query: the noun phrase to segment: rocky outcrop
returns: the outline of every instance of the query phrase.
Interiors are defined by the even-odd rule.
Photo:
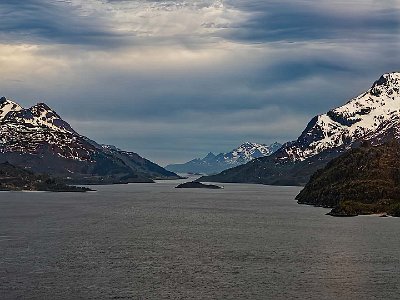
[[[182,184],[181,184],[175,187],[178,188],[187,188],[194,189],[192,188],[211,189],[220,189],[224,188],[216,185],[205,184],[198,182],[187,182]]]

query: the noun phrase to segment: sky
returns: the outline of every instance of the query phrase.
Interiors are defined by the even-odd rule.
[[[169,0],[1,0],[0,8],[0,96],[6,96],[27,107],[39,102],[45,102],[69,122],[76,131],[97,141],[135,152],[162,165],[177,163],[204,156],[210,151],[216,153],[229,151],[245,141],[263,143],[284,142],[296,139],[312,117],[342,104],[370,87],[383,73],[400,70],[400,0],[201,0],[197,1]]]

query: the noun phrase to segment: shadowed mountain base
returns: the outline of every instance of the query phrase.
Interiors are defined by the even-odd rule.
[[[61,181],[57,179],[52,178],[46,175],[39,175],[35,174],[30,171],[14,166],[7,162],[0,164],[0,191],[20,191],[24,190],[33,191],[41,191],[64,192],[83,192],[90,191],[90,189],[83,187],[78,187],[67,185]]]

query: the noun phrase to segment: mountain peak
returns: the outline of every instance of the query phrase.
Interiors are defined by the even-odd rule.
[[[400,81],[400,73],[398,72],[391,72],[393,73],[388,73],[384,74],[376,81],[374,83],[369,92],[372,96],[379,97],[383,95],[389,96],[398,95],[399,95]]]
[[[242,142],[241,146],[248,146],[246,145],[250,146],[257,145],[257,143],[254,143],[252,142],[247,141],[243,143]]]
[[[395,82],[400,79],[400,72],[389,72],[382,75],[381,76],[374,84],[381,85],[386,83],[390,83],[394,81]]]
[[[49,130],[72,133],[76,133],[75,132],[68,123],[63,120],[60,116],[47,105],[44,103],[39,103],[27,109],[12,101],[7,99],[6,101],[0,104],[0,117],[4,122],[9,123],[17,124],[24,127],[29,130],[36,130],[40,128],[48,128]]]
[[[47,104],[40,102],[36,104],[31,107],[30,110],[40,110],[53,111]]]
[[[215,154],[211,152],[210,152],[202,159],[206,160],[213,159],[215,158]]]
[[[19,111],[23,109],[20,105],[13,101],[8,99],[5,97],[1,97],[0,100],[0,120],[4,119],[9,112]]]

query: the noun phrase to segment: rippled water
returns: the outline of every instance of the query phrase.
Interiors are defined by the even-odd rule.
[[[399,299],[400,269],[400,219],[375,217],[335,218],[323,215],[329,210],[299,205],[293,200],[300,188],[229,184],[222,190],[174,190],[175,182],[95,187],[97,192],[84,194],[70,193],[0,193],[0,299],[124,299],[307,299]]]

